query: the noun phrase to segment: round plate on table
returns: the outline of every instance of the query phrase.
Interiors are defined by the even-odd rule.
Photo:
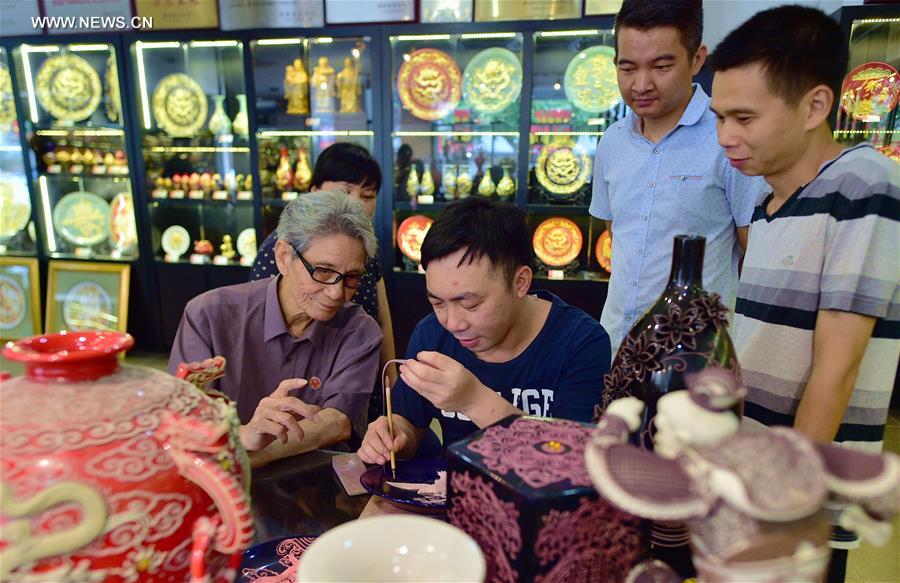
[[[167,254],[175,256],[182,256],[190,249],[191,239],[189,232],[184,227],[177,225],[173,225],[166,229],[163,233],[161,240],[161,244],[163,251]]]
[[[208,110],[207,97],[198,83],[186,74],[180,73],[174,73],[163,78],[155,88],[152,99],[153,113],[158,126],[171,136],[176,137],[192,137],[202,128],[206,121]]]
[[[450,55],[437,49],[426,48],[412,52],[400,67],[397,78],[397,89],[402,105],[414,116],[422,120],[431,121],[443,118],[455,109],[461,98],[461,74],[458,66]]]
[[[868,62],[857,67],[848,73],[844,79],[841,90],[841,108],[854,119],[863,122],[881,122],[895,108],[900,100],[900,73],[892,65],[882,62]]]
[[[26,180],[22,177],[4,173],[0,178],[0,244],[12,238],[29,224],[32,209]]]
[[[423,487],[436,482],[441,471],[447,472],[447,464],[442,459],[433,459],[397,461],[396,479],[391,474],[390,465],[375,466],[365,471],[360,478],[361,484],[367,491],[397,507],[412,512],[430,514],[441,514],[447,511],[448,505],[446,488],[442,493],[419,494],[414,485],[419,484]],[[396,484],[402,484],[409,487],[400,487]]]
[[[12,277],[6,275],[0,274],[0,330],[10,330],[15,328],[22,322],[25,317],[27,309],[27,298],[25,291],[17,280]]]
[[[495,114],[504,110],[519,97],[522,85],[522,67],[518,57],[510,50],[499,47],[493,47],[480,52],[471,59],[464,71],[462,91],[467,102],[480,114]]]
[[[238,572],[236,583],[251,583],[255,582],[276,583],[296,583],[298,566],[302,555],[317,537],[313,536],[295,536],[278,538],[249,548],[244,552],[242,562]]]
[[[612,251],[611,242],[611,232],[607,229],[601,234],[596,243],[595,252],[596,259],[601,267],[608,272],[611,272],[611,255]]]
[[[64,239],[73,245],[80,247],[90,247],[103,242],[109,235],[109,227],[110,205],[99,195],[85,191],[75,191],[64,196],[54,207],[52,215],[54,228]]]
[[[612,47],[604,46],[594,46],[583,50],[576,55],[567,66],[564,78],[564,89],[567,99],[580,109],[590,114],[598,114],[608,110],[617,105],[621,100],[621,95],[618,89],[616,67],[614,62],[615,52]]]
[[[133,201],[130,193],[124,192],[115,196],[112,201],[109,219],[110,244],[113,249],[121,253],[129,252],[137,246],[137,235],[135,221]]]
[[[72,54],[49,57],[41,66],[36,77],[36,95],[43,108],[59,121],[77,122],[89,118],[97,108],[102,96],[102,88],[100,78],[96,70],[82,57]]]
[[[562,267],[569,264],[578,257],[583,245],[583,237],[580,229],[576,223],[569,219],[562,217],[552,217],[539,224],[534,234],[533,241],[533,247],[538,258],[549,267]]]
[[[432,219],[423,215],[413,215],[405,219],[399,226],[397,233],[397,244],[404,256],[416,263],[421,263],[421,247],[425,237],[433,222]]]

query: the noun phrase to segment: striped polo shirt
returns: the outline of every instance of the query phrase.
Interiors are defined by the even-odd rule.
[[[867,451],[880,451],[900,350],[900,166],[866,144],[844,150],[838,157],[824,165],[815,179],[795,193],[771,216],[764,211],[771,195],[755,209],[739,287],[734,324],[734,341],[748,393],[745,410],[745,425],[751,428],[756,424],[792,426],[812,367],[814,331],[819,310],[835,310],[856,313],[878,318],[866,350],[856,383],[835,441]]]

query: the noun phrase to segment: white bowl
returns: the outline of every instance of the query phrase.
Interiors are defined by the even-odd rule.
[[[353,521],[334,528],[317,539],[302,555],[298,572],[298,581],[302,583],[338,582],[403,581],[432,582],[447,581],[480,583],[484,581],[486,566],[481,550],[472,538],[460,529],[436,519],[418,516],[380,516]]]

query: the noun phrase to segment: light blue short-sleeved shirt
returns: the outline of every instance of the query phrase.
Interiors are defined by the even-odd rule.
[[[710,98],[695,83],[693,96],[676,127],[656,144],[642,135],[639,118],[632,112],[607,128],[596,151],[591,216],[613,222],[612,271],[606,303],[602,312],[601,323],[610,335],[613,355],[629,330],[662,293],[670,276],[673,236],[683,233],[706,236],[703,282],[706,291],[719,293],[728,307],[733,310],[738,284],[738,265],[741,256],[734,227],[750,225],[755,206],[769,190],[764,180],[758,177],[746,177],[730,165],[717,141],[716,119],[709,107]]]

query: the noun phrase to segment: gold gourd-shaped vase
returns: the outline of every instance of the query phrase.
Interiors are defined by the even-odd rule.
[[[435,190],[435,186],[429,163],[425,164],[421,179],[419,193],[424,196],[429,196],[433,194]]]
[[[417,196],[419,189],[419,177],[415,165],[410,167],[410,171],[406,183],[406,191],[408,196],[413,199]]]
[[[307,152],[305,148],[300,147],[298,150],[298,159],[295,167],[293,183],[295,190],[302,192],[308,191],[311,185],[312,177],[312,171],[310,166]]]
[[[486,168],[483,176],[478,185],[478,194],[488,197],[495,193],[496,187],[491,175],[490,167]]]
[[[514,195],[516,186],[514,181],[510,176],[510,166],[503,166],[503,175],[497,185],[496,191],[498,196],[502,199],[507,199],[513,195]]]
[[[456,165],[450,164],[445,164],[442,179],[442,187],[445,198],[455,198],[456,196],[457,181],[456,174]]]
[[[463,198],[468,197],[471,192],[473,186],[473,182],[468,166],[462,166],[461,171],[457,174],[456,187],[457,198]]]
[[[280,149],[280,160],[275,175],[275,183],[277,188],[283,192],[290,189],[292,181],[292,175],[291,166],[288,154],[287,148],[283,146]]]
[[[215,136],[220,136],[227,135],[232,133],[232,124],[225,111],[224,106],[225,96],[221,95],[214,95],[212,98],[214,102],[214,112],[210,118],[208,125],[209,131]]]
[[[249,123],[246,98],[246,94],[239,94],[236,96],[239,106],[239,110],[232,123],[232,127],[235,134],[240,137],[245,139],[249,137]]]

